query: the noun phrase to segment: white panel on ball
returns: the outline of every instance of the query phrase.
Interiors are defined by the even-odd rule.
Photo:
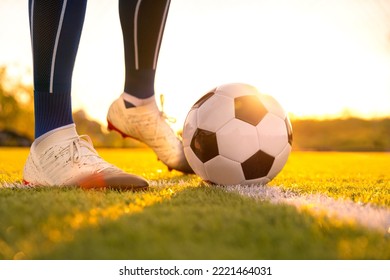
[[[240,96],[249,95],[254,95],[259,94],[259,93],[256,87],[247,84],[237,83],[233,83],[229,84],[218,86],[215,92],[217,94],[228,96],[235,98]]]
[[[184,153],[186,157],[189,162],[191,167],[195,173],[203,179],[206,180],[208,179],[207,176],[203,162],[200,161],[192,150],[191,147],[184,147]]]
[[[270,95],[262,94],[260,95],[260,99],[263,104],[267,109],[269,112],[275,114],[275,115],[281,117],[279,118],[285,119],[287,115],[285,111],[278,101]]]
[[[237,119],[234,119],[230,121],[219,130],[217,132],[217,139],[219,154],[224,156],[230,159],[237,161],[241,163],[247,159],[259,150],[259,144],[258,139],[256,135],[257,134],[256,127],[247,123]]]
[[[198,126],[199,128],[213,132],[215,132],[221,127],[234,117],[234,100],[230,98],[222,96],[214,95],[211,97],[198,108]]]
[[[239,184],[245,180],[243,172],[240,163],[231,160],[219,155],[219,156],[215,157],[204,164],[207,175],[210,181],[216,184],[225,185],[232,185]]]
[[[292,147],[288,144],[287,143],[285,147],[280,154],[276,156],[274,163],[267,176],[271,181],[281,170],[282,170],[286,163],[290,154]]]
[[[282,151],[288,141],[288,137],[287,130],[285,122],[281,118],[276,116],[272,114],[267,114],[260,123],[256,126],[259,137],[259,141],[260,149],[270,155],[275,157]]]
[[[196,109],[192,109],[188,114],[185,121],[183,131],[183,146],[185,147],[190,145],[191,143],[192,138],[198,126],[197,123],[197,107]]]
[[[267,177],[261,177],[263,178],[259,178],[251,180],[246,180],[240,184],[243,185],[265,185],[271,180]]]

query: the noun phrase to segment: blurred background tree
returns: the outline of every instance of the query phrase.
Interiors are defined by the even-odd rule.
[[[322,120],[304,119],[297,119],[292,121],[293,131],[293,149],[298,150],[334,151],[390,151],[390,118],[369,119],[365,119],[350,117],[344,118]]]
[[[12,78],[7,72],[7,68],[3,66],[4,67],[0,67],[0,131],[14,133],[22,137],[26,137],[33,140],[34,134],[33,98],[33,91],[31,85],[27,85],[22,82],[20,77],[16,78]]]
[[[348,112],[343,114],[342,118],[321,120],[315,119],[299,119],[292,116],[293,136],[293,150],[350,151],[390,151],[390,118],[366,119],[357,118]],[[22,76],[14,77],[7,72],[7,67],[0,67],[0,146],[29,146],[34,138],[33,89],[31,84],[23,83]],[[95,147],[134,148],[145,147],[145,145],[133,139],[122,139],[119,133],[113,132],[109,133],[102,124],[90,118],[85,111],[80,110],[73,113],[73,117],[79,134],[89,135],[93,141]]]
[[[7,71],[6,66],[0,66],[0,146],[30,146],[34,138],[34,114],[33,91],[32,85],[23,83],[21,76],[13,77]],[[92,138],[95,147],[127,147],[125,148],[145,147],[142,143],[132,139],[123,139],[119,134],[114,132],[110,133],[103,128],[102,124],[94,120],[89,118],[84,110],[75,111],[73,116],[79,135],[86,134]]]

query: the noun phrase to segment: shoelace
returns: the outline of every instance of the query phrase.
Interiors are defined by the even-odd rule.
[[[160,113],[161,117],[168,121],[168,122],[172,124],[176,123],[176,118],[168,116],[165,112],[164,110],[165,96],[162,94],[160,94],[160,99],[161,111]]]
[[[99,156],[97,152],[94,148],[91,139],[88,135],[80,135],[72,141],[69,145],[69,150],[73,165],[74,164],[82,164],[87,161],[91,157],[95,157],[97,160],[87,163],[91,166],[95,166],[95,171],[100,172],[106,169],[111,167],[112,165],[106,162]],[[89,149],[90,153],[81,152],[83,147]]]

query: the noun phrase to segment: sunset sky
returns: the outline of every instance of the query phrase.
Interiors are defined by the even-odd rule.
[[[155,87],[157,92],[165,94],[165,111],[169,115],[177,118],[176,128],[180,128],[188,111],[194,102],[211,88],[224,83],[243,82],[257,86],[260,91],[274,96],[288,112],[299,117],[333,117],[347,112],[364,117],[390,116],[390,1],[385,0],[190,0],[172,0],[160,55]],[[104,123],[107,110],[112,101],[123,91],[124,70],[122,41],[117,1],[107,0],[89,0],[84,27],[73,78],[73,109],[84,108],[90,116]],[[28,18],[28,0],[0,0],[0,65],[10,65],[12,74],[32,68]]]

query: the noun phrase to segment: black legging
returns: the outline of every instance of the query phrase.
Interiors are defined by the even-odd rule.
[[[71,111],[71,87],[72,75],[84,20],[87,3],[87,0],[29,0],[29,11],[33,59],[36,136],[37,137],[50,130],[73,122]],[[157,60],[164,28],[169,7],[170,0],[119,0],[119,11],[124,41],[125,61],[126,71],[124,87],[125,92],[139,98],[147,98],[154,95],[154,82]]]

